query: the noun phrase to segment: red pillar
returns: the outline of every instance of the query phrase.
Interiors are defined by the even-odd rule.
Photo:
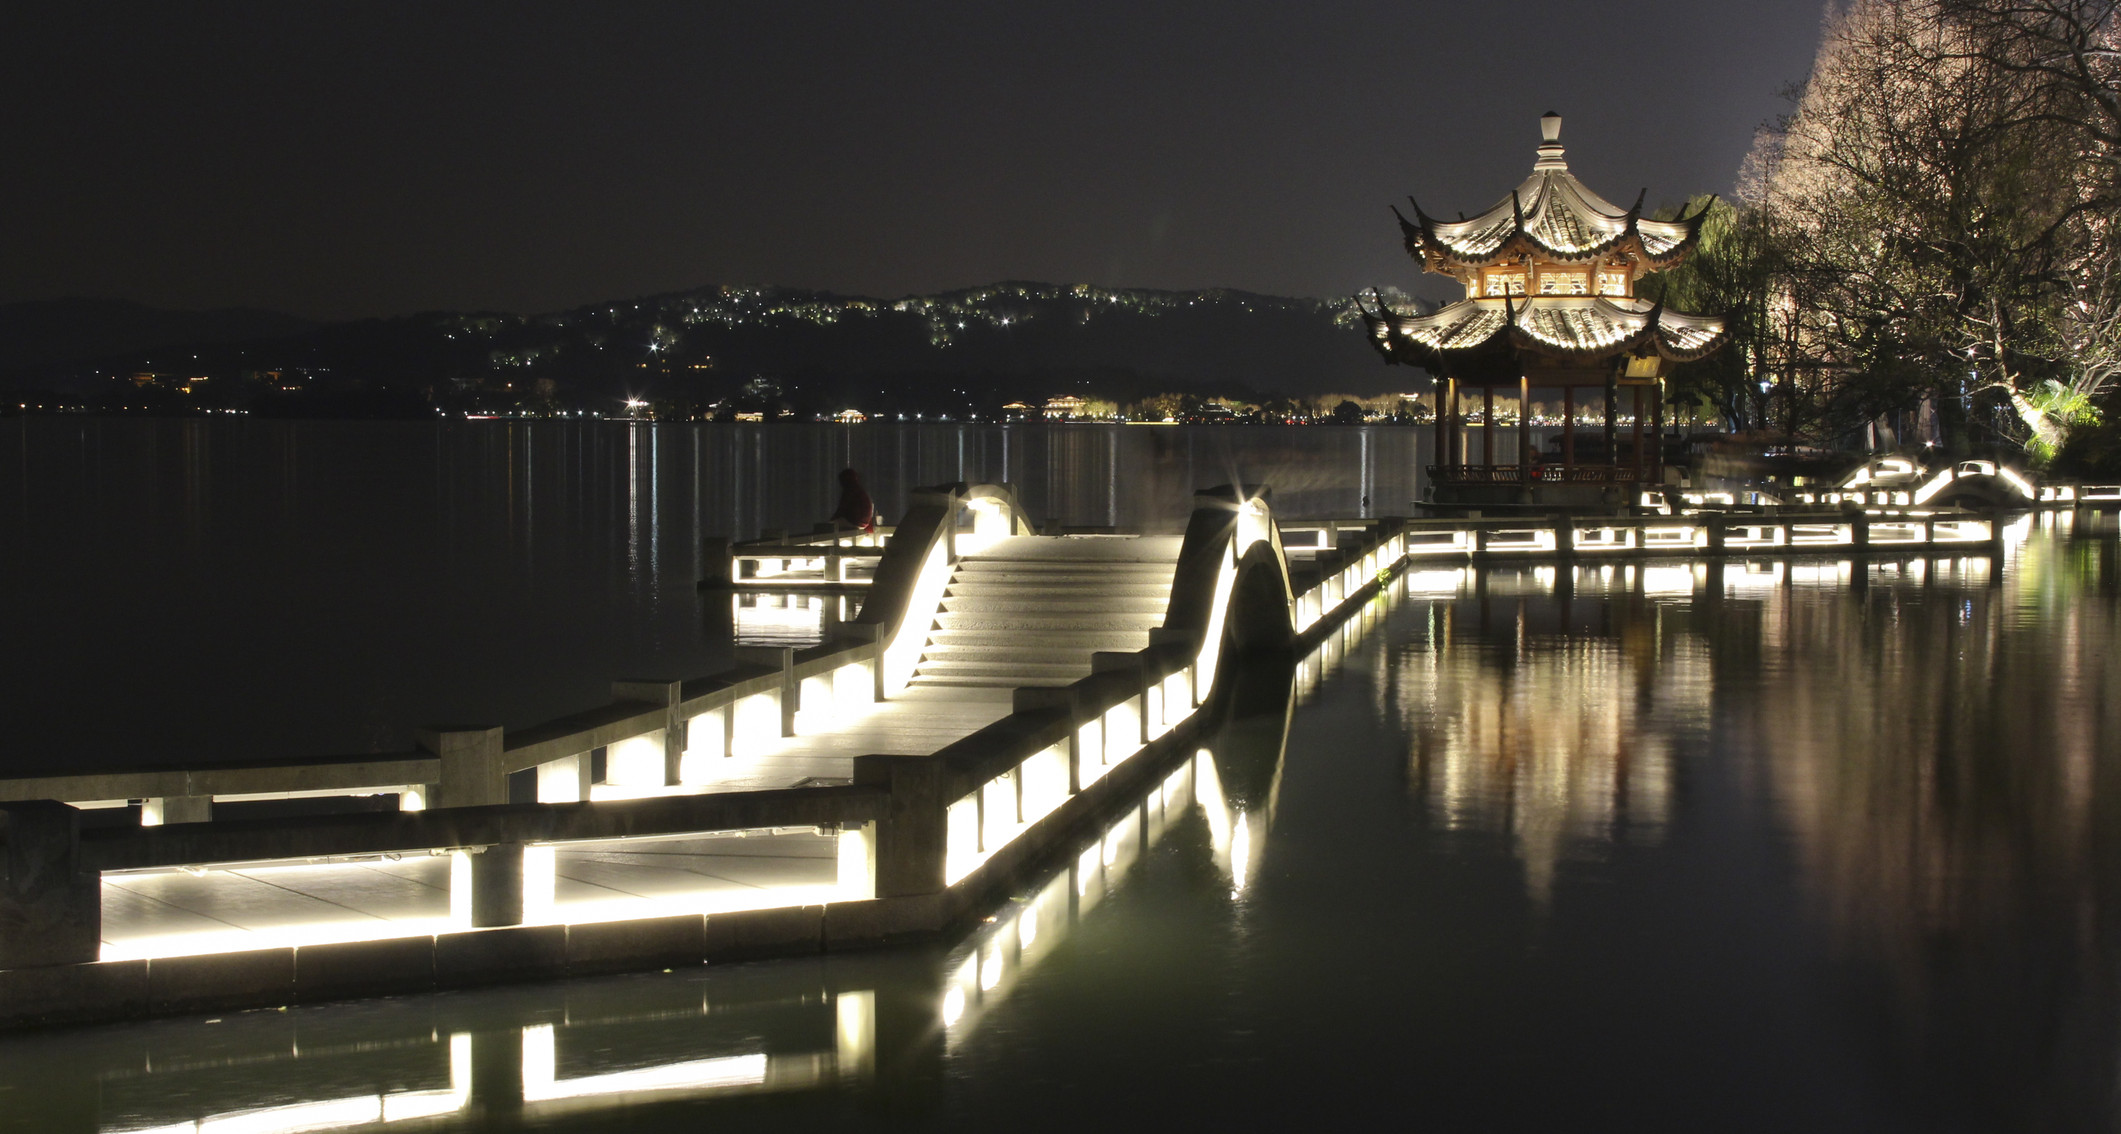
[[[1435,385],[1436,401],[1434,423],[1435,442],[1434,449],[1434,464],[1441,469],[1449,466],[1448,427],[1448,398],[1447,389],[1448,379],[1438,378]]]
[[[1528,376],[1521,375],[1519,393],[1519,452],[1518,461],[1521,481],[1529,483],[1532,460],[1532,446],[1529,413],[1529,381]]]
[[[1450,444],[1451,464],[1454,468],[1461,467],[1465,464],[1464,452],[1463,415],[1459,385],[1454,377],[1450,382],[1451,417]]]
[[[1652,427],[1654,451],[1650,464],[1653,482],[1662,486],[1663,481],[1664,431],[1664,402],[1661,382],[1651,389],[1652,409]]]
[[[1574,464],[1574,442],[1573,433],[1575,402],[1573,385],[1564,386],[1564,419],[1562,457],[1565,473],[1564,480],[1568,479],[1568,470],[1572,469]]]
[[[1634,479],[1639,483],[1644,477],[1643,425],[1643,386],[1637,385],[1633,387],[1631,433],[1633,448],[1633,463]]]
[[[1491,470],[1494,466],[1494,398],[1493,385],[1489,384],[1483,388],[1484,413],[1483,434],[1483,465]]]

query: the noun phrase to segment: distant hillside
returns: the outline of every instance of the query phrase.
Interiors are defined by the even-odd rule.
[[[433,313],[315,327],[268,340],[255,337],[271,316],[240,325],[250,340],[197,351],[197,360],[153,359],[136,346],[106,351],[89,366],[81,363],[14,365],[16,383],[78,389],[134,371],[170,369],[238,380],[196,384],[179,374],[174,382],[264,412],[298,412],[391,389],[401,411],[411,398],[437,405],[607,407],[626,397],[701,407],[750,396],[809,413],[851,406],[986,412],[1007,401],[1069,394],[1122,401],[1166,391],[1269,395],[1366,394],[1412,387],[1420,372],[1385,366],[1366,342],[1351,301],[1274,297],[1220,289],[1188,292],[1007,282],[984,287],[890,300],[787,288],[709,287],[532,316],[497,313]]]
[[[173,312],[123,300],[74,298],[0,304],[0,372],[18,371],[178,345],[223,344],[296,335],[316,328],[318,324],[281,313],[244,309]]]

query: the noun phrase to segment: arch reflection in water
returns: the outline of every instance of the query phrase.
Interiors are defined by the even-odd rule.
[[[946,959],[939,1014],[952,1051],[969,1042],[987,1013],[1007,997],[1017,982],[1065,943],[1069,931],[1102,904],[1132,870],[1172,833],[1193,820],[1205,825],[1207,848],[1215,866],[1229,881],[1231,898],[1239,899],[1264,858],[1291,720],[1296,706],[1297,667],[1284,657],[1255,660],[1233,671],[1225,715],[1204,735],[1202,747],[1080,849],[1070,866],[1014,900]],[[1376,622],[1375,617],[1353,620],[1333,639],[1345,648]]]

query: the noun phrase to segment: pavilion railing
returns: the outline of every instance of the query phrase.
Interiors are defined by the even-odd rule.
[[[1461,484],[1627,484],[1652,479],[1650,471],[1628,465],[1545,465],[1528,470],[1517,465],[1469,466],[1427,466],[1427,474],[1432,483]]]

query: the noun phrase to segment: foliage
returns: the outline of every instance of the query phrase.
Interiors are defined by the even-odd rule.
[[[1759,415],[1788,431],[1830,437],[1873,422],[1894,429],[1932,414],[1948,448],[2007,438],[2043,461],[2059,450],[2069,429],[2092,425],[2099,396],[2121,372],[2121,291],[2114,268],[2121,106],[2114,0],[1857,0],[1830,16],[1814,68],[1789,117],[1757,141],[1744,203],[1720,237],[1704,232],[1701,278],[1674,282],[1761,304],[1739,321],[1733,358],[1689,378],[1741,428],[1749,423],[1741,385],[1785,393],[1781,406]]]
[[[1786,388],[1787,331],[1782,308],[1773,302],[1777,252],[1762,211],[1698,197],[1684,207],[1688,213],[1707,208],[1695,253],[1678,267],[1645,279],[1641,294],[1684,311],[1724,312],[1731,337],[1731,347],[1676,369],[1667,395],[1674,404],[1697,400],[1707,403],[1739,431],[1779,427],[1786,432],[1797,432],[1812,415]]]

